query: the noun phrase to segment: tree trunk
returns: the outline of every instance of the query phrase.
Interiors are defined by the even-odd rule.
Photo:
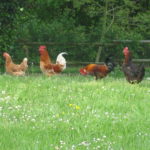
[[[107,29],[106,29],[107,15],[108,4],[107,0],[106,0],[105,5],[104,19],[102,28],[102,32],[100,40],[100,43],[103,44],[105,38],[105,34]],[[101,54],[103,47],[101,46],[103,45],[99,46],[96,57],[95,62],[98,63],[100,59]]]
[[[26,45],[24,45],[23,48],[25,52],[26,57],[28,58],[29,57],[29,53],[28,46]]]
[[[98,63],[100,59],[101,53],[103,47],[101,46],[99,46],[97,53],[97,54],[96,58],[95,63]]]

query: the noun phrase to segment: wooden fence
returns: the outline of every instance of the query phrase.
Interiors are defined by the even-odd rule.
[[[90,43],[83,42],[77,43],[65,43],[49,42],[32,42],[20,40],[21,41],[17,41],[21,44],[21,46],[22,44],[25,51],[27,57],[29,55],[29,51],[28,46],[31,45],[29,46],[33,45],[37,46],[42,45],[47,45],[51,46],[60,45],[65,46],[63,45],[74,46],[78,46],[82,45],[89,46],[87,45],[103,46],[109,46],[116,45],[124,43],[130,43],[134,42],[146,44],[150,44],[150,40],[140,40],[136,41],[132,40],[112,40],[111,42],[103,43],[96,42]],[[146,66],[150,66],[150,59],[133,59],[133,62],[138,63],[142,63],[146,65]],[[74,66],[77,65],[83,65],[92,64],[96,62],[67,62],[69,66],[70,65]],[[123,61],[124,60],[116,60],[116,64],[117,63],[121,65]],[[96,64],[104,64],[104,62],[99,62]]]
[[[32,42],[20,40],[18,42],[22,45],[44,45],[42,44],[47,45],[67,45],[71,46],[82,45],[89,45],[102,46],[109,45],[107,46],[112,45],[126,43],[131,43],[135,42],[139,43],[150,44],[150,40],[113,40],[110,42],[105,43],[104,41],[104,43],[94,42],[90,43],[89,41],[88,43],[86,42],[70,43],[66,43],[54,42]]]
[[[134,59],[132,60],[134,63],[143,64],[146,66],[150,66],[150,59]],[[68,65],[73,66],[78,66],[90,64],[96,64],[94,63],[96,62],[81,62],[77,61],[79,62],[67,62]],[[123,62],[123,60],[116,60],[115,63],[121,66]],[[96,63],[97,64],[104,64],[104,62],[98,62],[100,63]]]

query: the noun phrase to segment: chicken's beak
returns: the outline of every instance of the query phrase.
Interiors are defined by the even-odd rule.
[[[79,72],[80,72],[81,75],[87,75],[86,69],[81,68]]]
[[[5,51],[3,54],[3,57],[6,57],[7,55],[7,53]]]

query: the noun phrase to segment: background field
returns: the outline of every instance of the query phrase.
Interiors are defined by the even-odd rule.
[[[95,149],[100,150],[148,150],[150,146],[150,87],[149,89],[150,81],[148,77],[149,73],[148,70],[145,78],[142,83],[134,85],[128,84],[124,78],[122,73],[118,69],[103,80],[96,81],[90,76],[85,77],[81,76],[78,73],[74,74],[72,73],[79,68],[71,68],[61,75],[55,76],[49,78],[44,76],[41,74],[33,74],[23,77],[14,77],[7,75],[0,75],[0,82],[1,83],[0,90],[0,149],[3,150],[69,150],[84,150],[88,149],[91,150]]]

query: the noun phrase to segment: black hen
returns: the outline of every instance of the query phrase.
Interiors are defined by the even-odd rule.
[[[132,84],[141,82],[145,74],[145,69],[143,65],[137,65],[132,62],[132,58],[131,53],[128,49],[128,47],[125,47],[123,51],[123,53],[125,57],[123,65],[122,64],[122,69],[126,78],[127,81]]]

